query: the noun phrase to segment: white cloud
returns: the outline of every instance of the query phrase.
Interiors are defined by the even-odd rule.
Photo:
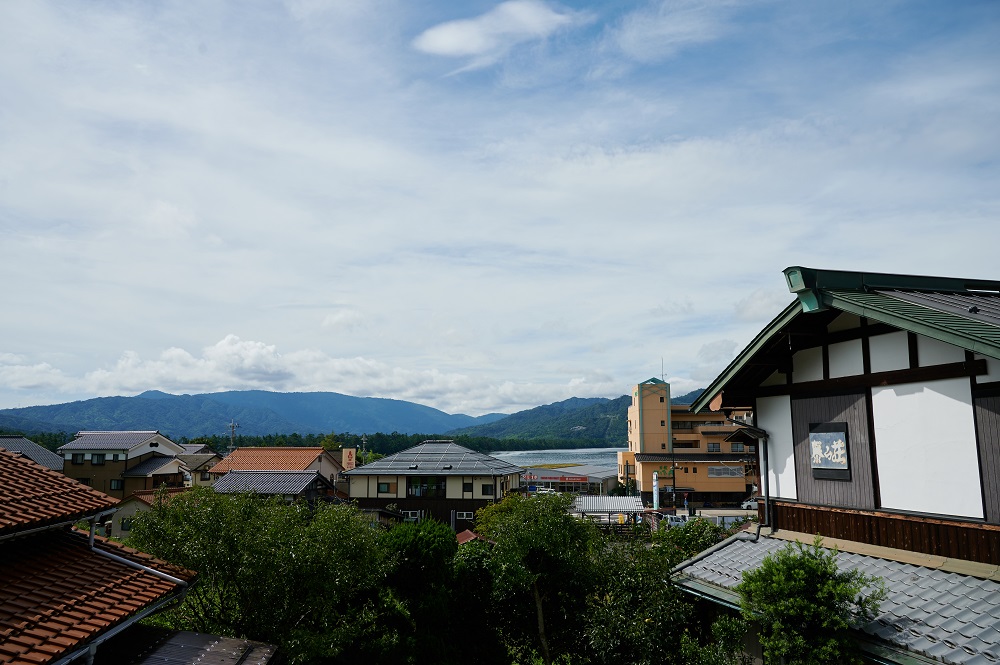
[[[544,39],[561,29],[572,25],[577,21],[572,14],[557,12],[544,3],[537,0],[508,0],[476,18],[456,20],[443,23],[426,30],[413,41],[413,46],[419,51],[440,56],[471,58],[470,64],[463,69],[472,69],[487,66],[497,61],[512,48],[521,43]]]
[[[654,62],[670,56],[683,48],[717,40],[724,36],[728,30],[728,14],[737,3],[717,0],[659,0],[651,5],[633,12],[622,19],[619,26],[608,35],[614,47],[629,58],[641,62]]]

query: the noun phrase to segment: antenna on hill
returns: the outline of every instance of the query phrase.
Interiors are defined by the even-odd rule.
[[[230,424],[231,436],[230,442],[230,446],[227,454],[231,454],[235,448],[235,429],[239,427],[239,424],[233,419]]]

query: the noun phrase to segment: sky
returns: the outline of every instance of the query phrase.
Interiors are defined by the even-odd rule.
[[[791,299],[781,272],[787,266],[1000,279],[1000,3],[992,1],[696,0],[596,2],[404,0],[166,1],[156,2],[10,0],[0,3],[0,409],[160,390],[180,395],[228,390],[324,391],[416,401],[454,414],[509,413],[573,397],[618,397],[648,377],[666,378],[676,395],[706,386]]]

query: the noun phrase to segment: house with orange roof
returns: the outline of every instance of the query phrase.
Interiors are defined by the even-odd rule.
[[[318,471],[321,476],[335,484],[339,473],[345,469],[332,452],[320,447],[239,447],[210,469],[209,473],[217,480],[231,471]]]
[[[96,524],[117,509],[118,500],[21,456],[0,449],[0,663],[13,665],[90,662],[102,644],[141,619],[181,599],[196,574],[96,535]],[[90,533],[73,528],[78,521],[89,521]]]
[[[125,539],[130,533],[132,520],[138,513],[147,511],[153,506],[157,493],[162,490],[139,490],[133,493],[119,503],[110,523],[110,535],[117,539]],[[170,498],[191,489],[183,486],[182,488],[163,488],[166,497]]]

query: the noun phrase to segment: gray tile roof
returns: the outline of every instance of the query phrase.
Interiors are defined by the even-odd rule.
[[[843,569],[860,569],[866,574],[880,576],[885,582],[889,597],[882,603],[878,618],[862,628],[878,642],[947,664],[994,665],[1000,661],[1000,583],[993,581],[854,553],[838,552],[837,563]],[[757,569],[764,557],[787,545],[786,541],[763,537],[757,542],[739,540],[681,569],[674,579],[681,587],[732,602],[743,571]]]
[[[37,444],[22,436],[16,435],[0,435],[0,448],[22,455],[47,468],[58,471],[63,471],[64,458],[59,455]]]
[[[574,501],[572,513],[588,514],[631,513],[643,512],[644,508],[639,497],[617,496],[579,496]]]
[[[77,433],[76,438],[72,441],[60,447],[58,451],[89,450],[128,450],[147,442],[159,433],[158,431],[82,431]]]
[[[524,473],[523,468],[485,454],[476,452],[449,441],[426,441],[414,447],[346,472],[347,475],[430,475],[439,476],[458,475],[499,476]]]
[[[221,456],[214,453],[208,454],[180,454],[176,456],[190,471],[207,470],[217,461],[222,460]],[[201,468],[206,465],[209,465],[204,469]]]
[[[204,444],[192,444],[178,444],[184,450],[184,454],[190,455],[199,454],[208,454],[213,453],[210,447]]]
[[[122,473],[122,477],[144,477],[155,473],[168,464],[174,461],[177,458],[164,456],[153,456],[129,468]]]
[[[318,470],[290,471],[249,471],[231,470],[212,485],[215,492],[224,493],[253,492],[258,494],[275,495],[297,495],[305,491],[312,484],[318,481],[325,487],[332,487]]]

